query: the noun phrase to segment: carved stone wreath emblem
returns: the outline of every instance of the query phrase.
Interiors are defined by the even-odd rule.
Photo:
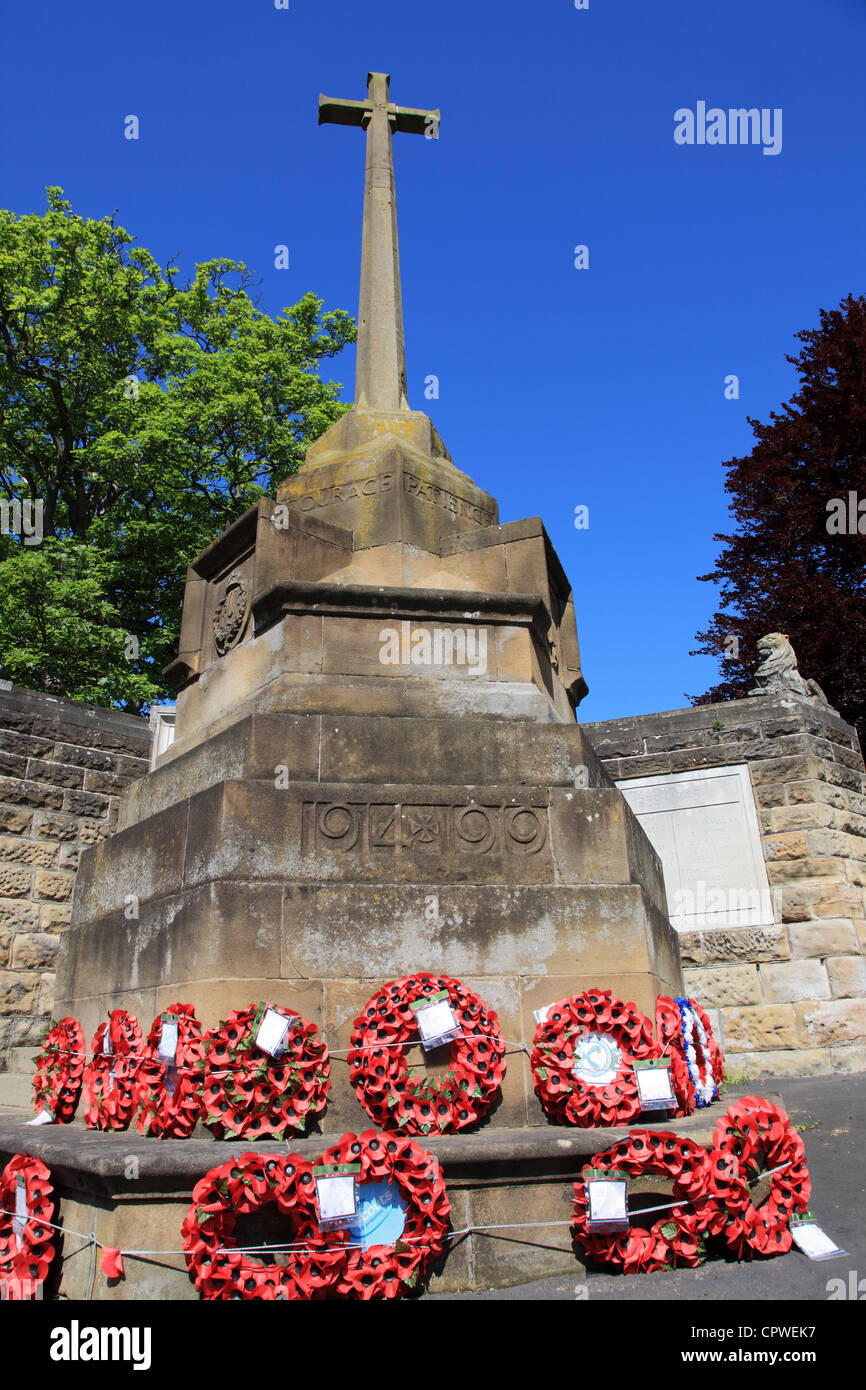
[[[249,599],[244,583],[240,580],[231,580],[227,585],[224,595],[217,605],[213,617],[213,626],[216,648],[219,655],[223,655],[236,645],[242,635],[249,609]]]

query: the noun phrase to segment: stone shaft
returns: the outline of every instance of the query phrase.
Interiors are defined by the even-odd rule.
[[[438,128],[439,113],[396,107],[389,103],[389,76],[374,72],[368,75],[368,99],[365,103],[336,101],[320,96],[319,123],[363,124],[367,136],[356,378],[356,405],[374,411],[394,412],[408,409],[392,139],[393,130],[416,132]]]

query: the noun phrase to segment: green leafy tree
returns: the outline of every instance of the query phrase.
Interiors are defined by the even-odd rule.
[[[192,281],[179,285],[175,266],[162,267],[112,217],[89,221],[73,214],[60,189],[49,189],[46,215],[0,213],[0,495],[42,500],[42,546],[6,535],[0,538],[0,660],[4,677],[24,685],[135,710],[166,693],[160,673],[176,650],[186,565],[253,502],[298,468],[310,443],[344,413],[339,384],[321,379],[319,366],[355,339],[354,323],[344,311],[322,313],[322,303],[310,293],[273,320],[250,297],[251,277],[244,264],[221,258],[198,266]]]
[[[771,412],[769,425],[750,420],[757,441],[750,455],[728,461],[726,485],[738,531],[714,537],[725,544],[713,572],[700,578],[720,582],[722,607],[706,631],[698,634],[702,652],[720,656],[723,679],[694,703],[745,696],[753,682],[759,638],[776,630],[790,636],[802,674],[817,681],[835,707],[866,737],[866,298],[848,295],[837,310],[820,312],[820,328],[797,333],[804,350],[786,359],[798,369],[799,389],[779,413]]]

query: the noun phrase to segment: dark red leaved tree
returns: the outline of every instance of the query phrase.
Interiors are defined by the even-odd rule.
[[[720,582],[722,607],[707,630],[696,635],[704,645],[697,651],[720,656],[722,680],[700,697],[691,697],[696,704],[746,695],[757,663],[756,641],[773,630],[789,635],[803,676],[814,678],[840,713],[866,737],[866,298],[847,296],[837,310],[820,312],[820,328],[795,335],[805,345],[799,356],[787,358],[799,372],[800,388],[768,425],[749,419],[758,442],[748,456],[728,461],[726,489],[732,496],[731,511],[738,525],[737,534],[714,537],[725,544],[713,572],[699,578]]]

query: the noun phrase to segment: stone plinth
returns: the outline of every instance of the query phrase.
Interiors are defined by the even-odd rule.
[[[682,983],[676,936],[667,919],[660,861],[573,718],[584,692],[571,587],[538,518],[498,525],[496,501],[455,469],[426,416],[353,411],[314,447],[303,470],[250,510],[189,568],[179,656],[169,671],[178,688],[176,740],[121,805],[118,832],[84,858],[77,878],[72,923],[58,967],[58,1010],[78,1017],[88,1037],[109,1008],[134,1010],[145,1029],[168,1003],[189,1000],[206,1028],[260,998],[291,1007],[319,1025],[334,1059],[320,1147],[371,1124],[349,1084],[345,1056],[353,1020],[385,982],[424,970],[456,977],[497,1012],[510,1056],[500,1100],[475,1135],[454,1136],[451,1164],[466,1180],[460,1224],[489,1222],[492,1213],[525,1210],[527,1184],[538,1220],[567,1216],[569,1185],[561,1183],[563,1140],[553,1139],[532,1087],[526,1049],[534,1035],[533,1010],[594,985],[610,989],[652,1015],[657,995],[679,993]],[[459,1283],[500,1279],[483,1250],[476,1258],[462,1248],[449,1261]],[[118,1196],[119,1245],[142,1246],[137,1223],[148,1205]],[[524,1247],[501,1281],[552,1271],[547,1251],[536,1268]],[[515,1133],[541,1136],[527,1171],[521,1170]]]

